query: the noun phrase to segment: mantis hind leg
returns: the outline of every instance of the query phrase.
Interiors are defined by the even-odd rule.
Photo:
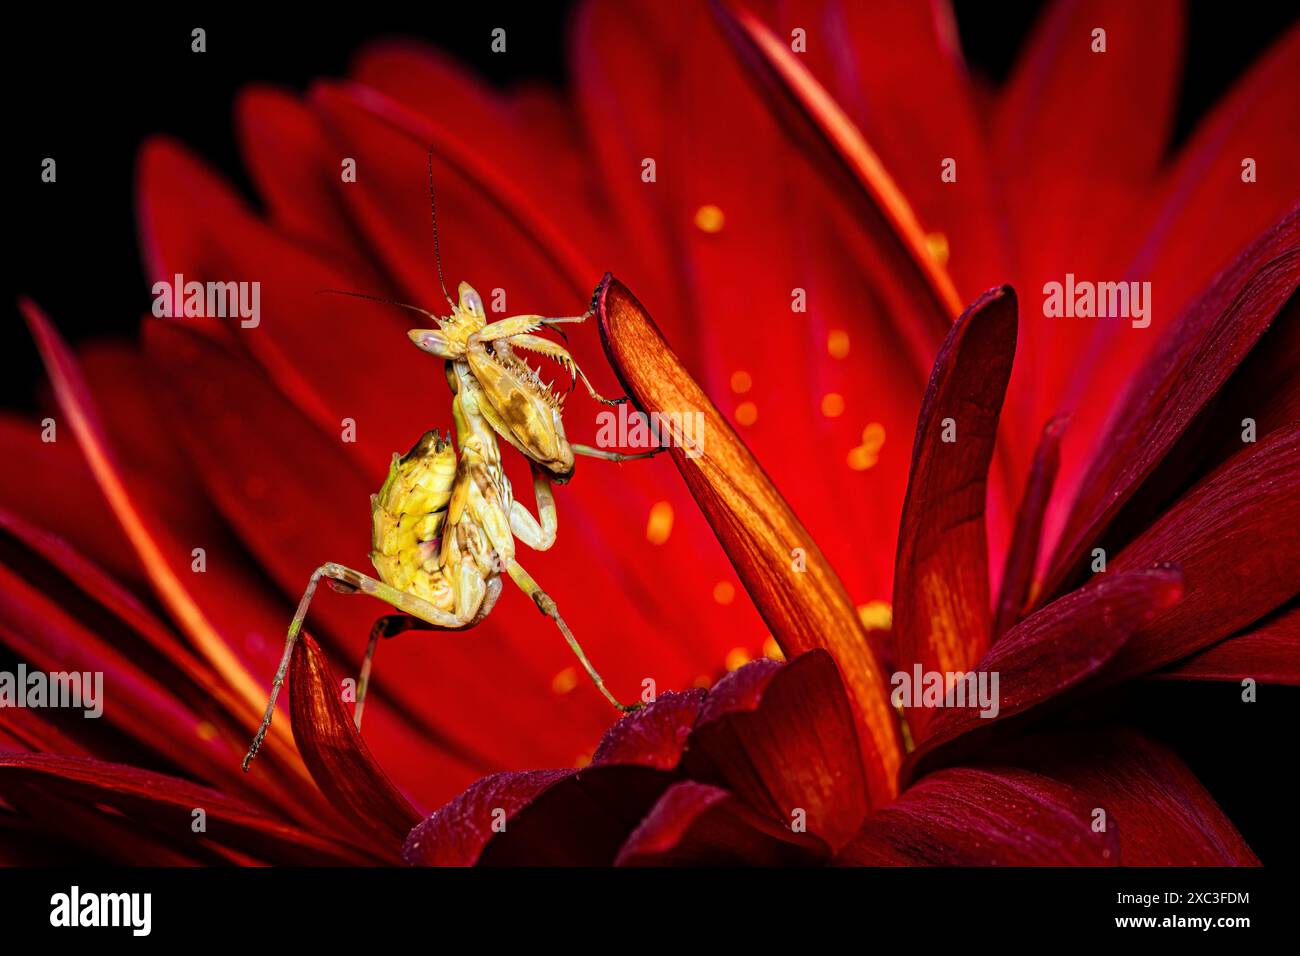
[[[426,621],[408,614],[394,614],[381,617],[375,621],[370,633],[366,652],[361,666],[354,709],[354,724],[360,730],[366,695],[368,690],[374,655],[380,638],[391,638],[411,630],[437,630],[441,629]]]
[[[571,443],[570,446],[575,454],[611,461],[618,462],[650,458],[668,449],[663,446],[659,446],[645,452],[637,453],[626,453],[606,450],[583,444]]]
[[[532,599],[542,613],[550,617],[556,624],[569,646],[600,693],[620,712],[626,713],[638,710],[643,706],[641,703],[623,704],[607,689],[602,678],[590,662],[569,628],[559,613],[555,602],[518,563],[512,561],[506,568],[507,573],[526,595]]]
[[[334,563],[325,563],[313,572],[288,630],[283,654],[277,670],[263,719],[242,764],[246,772],[260,748],[271,723],[278,695],[285,679],[294,648],[319,582],[323,578],[329,580],[336,589],[352,593],[364,593],[380,599],[409,615],[420,619],[439,629],[457,629],[468,626],[471,622],[444,611],[419,597],[407,593],[359,572]]]

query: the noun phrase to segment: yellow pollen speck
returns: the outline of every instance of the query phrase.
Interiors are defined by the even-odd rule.
[[[737,394],[742,394],[749,391],[752,386],[752,378],[748,372],[743,370],[738,370],[731,375],[730,382],[730,386],[733,392]]]
[[[196,727],[197,736],[204,741],[212,740],[216,737],[218,732],[216,727],[211,722],[205,721],[201,721]]]
[[[568,667],[554,675],[552,683],[552,688],[553,692],[559,695],[566,694],[573,690],[577,683],[577,675],[574,667]]]
[[[874,600],[857,607],[857,611],[861,622],[867,630],[888,630],[892,628],[892,605],[888,602],[881,600]]]
[[[838,359],[846,357],[850,349],[850,342],[848,334],[845,330],[831,330],[828,336],[827,343],[827,350],[831,357]]]
[[[720,581],[713,587],[713,597],[716,602],[721,605],[729,605],[734,600],[735,594],[735,587],[728,581]]]
[[[738,423],[745,426],[751,425],[757,420],[757,410],[756,405],[752,402],[747,401],[740,404],[736,409],[735,414],[735,418]]]
[[[738,669],[751,661],[752,659],[749,653],[745,648],[737,647],[728,652],[725,658],[725,666],[728,671],[734,671]]]
[[[725,220],[723,212],[719,207],[713,204],[707,204],[698,208],[695,214],[694,223],[702,232],[713,234],[718,233],[723,227]]]
[[[842,396],[838,393],[831,392],[824,395],[821,404],[822,413],[825,417],[832,418],[837,417],[844,412],[845,402]]]
[[[949,257],[949,245],[946,235],[941,232],[935,232],[925,235],[925,243],[927,250],[938,265],[943,266],[947,264]]]
[[[885,440],[885,429],[879,422],[872,422],[863,431],[862,444],[850,450],[847,456],[847,464],[854,471],[864,471],[869,469],[877,463],[879,456],[879,452]]]
[[[648,517],[646,529],[646,538],[650,543],[658,545],[667,541],[672,531],[674,515],[671,504],[665,501],[659,501],[652,506]]]
[[[783,652],[778,643],[774,637],[769,636],[764,643],[763,648],[763,652],[764,656],[772,660],[781,661],[785,660]]]

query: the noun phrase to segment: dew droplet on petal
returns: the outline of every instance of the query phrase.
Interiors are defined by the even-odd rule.
[[[733,392],[737,394],[742,394],[749,391],[752,386],[752,377],[747,371],[741,370],[737,370],[731,375],[730,382],[730,386]]]
[[[757,418],[757,410],[756,405],[752,402],[747,401],[742,403],[736,408],[735,415],[735,419],[740,425],[747,426],[754,424]]]
[[[734,600],[735,594],[735,587],[728,581],[719,581],[713,588],[713,597],[716,602],[721,605],[729,605]]]

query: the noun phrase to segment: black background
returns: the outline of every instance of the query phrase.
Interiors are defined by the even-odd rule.
[[[565,38],[570,5],[562,2],[511,5],[477,2],[470,4],[415,4],[406,13],[318,4],[283,12],[265,5],[240,14],[200,8],[143,13],[87,14],[55,3],[20,13],[26,22],[9,21],[4,51],[9,135],[6,150],[6,320],[0,323],[0,407],[34,412],[45,373],[12,302],[27,293],[42,305],[72,342],[107,334],[134,336],[139,317],[152,303],[135,248],[132,187],[135,152],[142,138],[162,132],[186,142],[255,200],[236,153],[231,123],[232,98],[240,87],[256,80],[303,91],[314,77],[344,75],[352,52],[368,40],[390,36],[420,37],[441,48],[496,85],[535,77],[566,85]],[[1245,706],[1236,685],[1149,682],[1130,687],[1101,705],[1147,729],[1180,752],[1266,863],[1296,860],[1295,791],[1290,789],[1300,689],[1260,688],[1260,702]],[[1292,3],[1193,2],[1189,8],[1189,36],[1173,146],[1186,137],[1196,120],[1298,15]],[[967,58],[974,69],[996,82],[1004,78],[1041,5],[1030,0],[997,3],[961,0],[955,4]],[[39,182],[40,162],[45,155],[58,158],[58,188]],[[511,51],[503,57],[489,52],[490,30],[506,26]],[[209,51],[199,58],[190,52],[190,29],[205,27]]]

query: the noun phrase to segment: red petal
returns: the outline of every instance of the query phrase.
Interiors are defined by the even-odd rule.
[[[609,276],[597,291],[595,306],[607,355],[637,406],[645,411],[703,415],[705,441],[698,457],[688,459],[680,446],[670,450],[674,461],[788,659],[818,646],[828,649],[842,670],[856,717],[871,797],[878,802],[892,794],[899,755],[893,720],[885,700],[884,677],[864,637],[855,612],[841,584],[793,513],[745,446],[678,361],[643,308],[623,285]],[[804,548],[805,571],[797,573],[790,548]]]
[[[1117,679],[1152,670],[1186,656],[1253,623],[1296,596],[1300,559],[1300,423],[1294,423],[1249,445],[1195,487],[1111,562],[1108,574],[1169,561],[1181,567],[1187,584],[1185,599],[1143,627],[1115,659],[1113,677]]]
[[[1068,416],[1062,415],[1054,418],[1044,427],[1017,514],[1011,547],[1008,551],[997,607],[992,640],[996,641],[1020,619],[1031,598],[1031,591],[1043,530],[1043,521],[1059,466],[1061,437],[1068,422]]]
[[[598,159],[604,188],[601,215],[617,233],[641,240],[630,256],[615,250],[596,259],[637,292],[684,365],[724,415],[734,415],[746,443],[842,577],[855,604],[888,600],[893,577],[893,548],[862,546],[841,529],[859,527],[882,542],[893,539],[906,485],[906,440],[914,431],[916,406],[946,321],[925,339],[924,353],[902,363],[889,358],[907,350],[897,317],[922,312],[875,250],[880,243],[901,249],[893,237],[870,237],[835,186],[793,152],[798,149],[727,44],[706,4],[627,3],[614,6],[591,3],[577,17],[579,92],[592,155]],[[806,292],[807,314],[764,323],[762,336],[752,334],[752,317],[786,313],[796,289]],[[651,189],[632,174],[647,157],[657,160],[659,183]],[[883,446],[867,457],[850,453],[863,446],[864,426]],[[726,221],[718,231],[703,228],[699,215],[719,209]],[[823,414],[823,401],[844,409],[836,418]],[[655,104],[677,101],[682,108],[670,115]],[[772,170],[780,170],[784,188],[771,190]],[[799,435],[800,455],[789,454],[792,435]]]
[[[1149,276],[1170,314],[1175,314],[1259,236],[1295,206],[1295,183],[1300,177],[1300,146],[1291,123],[1278,121],[1292,112],[1295,104],[1289,92],[1300,85],[1300,28],[1294,25],[1258,58],[1201,122],[1168,169],[1152,207],[1153,225],[1134,269]],[[1256,181],[1244,183],[1242,162],[1249,156],[1257,165]]]
[[[823,650],[812,650],[783,666],[770,661],[756,662],[728,675],[709,695],[689,742],[684,765],[695,780],[720,783],[768,820],[787,825],[800,817],[809,831],[836,850],[851,838],[867,811],[867,797],[851,710],[832,657]]]
[[[729,38],[765,83],[786,103],[788,114],[801,120],[795,138],[802,145],[822,144],[824,160],[846,173],[868,201],[860,205],[864,213],[880,221],[867,232],[880,243],[879,255],[894,266],[895,275],[907,283],[917,310],[907,315],[918,354],[928,354],[934,338],[961,309],[962,301],[946,271],[927,250],[925,234],[906,199],[873,150],[836,101],[781,40],[751,12],[725,2],[714,6]]]
[[[484,848],[478,863],[485,865],[561,865],[602,866],[612,864],[622,844],[672,782],[674,777],[661,771],[639,766],[600,766],[578,771],[552,785],[513,817],[504,832],[497,834]]]
[[[1158,672],[1153,677],[1175,679],[1240,681],[1245,678],[1268,683],[1300,685],[1300,608],[1293,608],[1271,616],[1268,620],[1243,633],[1219,642],[1164,671]]]
[[[47,443],[41,440],[42,425],[36,421],[4,413],[0,418],[0,453],[7,466],[0,470],[0,506],[11,513],[22,515],[67,539],[76,539],[84,553],[125,581],[144,581],[143,570],[116,522],[102,520],[110,506],[94,485],[94,477],[78,447],[75,438],[66,431],[68,422],[56,420],[56,436],[65,439]]]
[[[1138,734],[1126,731],[1107,734],[1070,734],[1026,744],[1027,765],[1084,793],[1088,805],[1106,810],[1109,827],[1118,828],[1120,863],[1127,866],[1256,865],[1258,860],[1220,808],[1187,767],[1172,751]]]
[[[223,640],[179,576],[170,555],[189,554],[189,547],[173,547],[159,539],[166,532],[148,521],[130,495],[102,429],[86,385],[64,342],[35,304],[23,299],[19,305],[35,338],[63,409],[69,420],[98,483],[165,605],[182,625],[208,661],[239,694],[250,718],[263,707],[264,691]]]
[[[395,859],[410,830],[420,821],[420,815],[396,789],[372,757],[341,701],[340,686],[316,643],[303,633],[294,650],[290,674],[292,727],[295,740],[311,774],[333,805],[345,814],[358,829],[371,834],[383,854]]]
[[[87,721],[76,736],[90,735],[113,728],[138,744],[155,751],[191,776],[232,781],[236,760],[228,739],[223,739],[209,722],[210,735],[203,736],[201,725],[216,715],[206,708],[194,709],[176,693],[183,675],[164,664],[150,669],[135,663],[128,654],[138,657],[145,648],[134,644],[126,654],[109,639],[83,625],[51,597],[0,563],[0,632],[4,645],[33,668],[48,672],[101,673],[110,699],[98,703],[105,706],[102,720]],[[75,597],[67,603],[76,608]]]
[[[797,22],[804,26],[816,16],[820,35],[836,37],[834,42],[811,42],[799,56],[855,123],[914,208],[923,228],[946,238],[951,255],[946,264],[964,303],[983,290],[1010,277],[1008,235],[996,204],[997,190],[976,91],[963,61],[955,18],[948,2],[916,3],[896,0],[882,3],[829,3],[809,10],[781,10],[767,20],[777,34]],[[959,157],[960,175],[955,182],[943,182],[937,172],[941,157]],[[921,157],[933,157],[933,162],[916,161]]]
[[[1012,866],[1109,865],[1119,862],[1119,842],[1113,830],[1095,834],[1091,828],[1091,801],[1073,788],[1041,775],[1002,767],[985,769],[959,768],[938,771],[904,792],[896,802],[871,814],[851,844],[840,853],[838,862],[851,865]]]
[[[995,445],[998,421],[1015,350],[1018,300],[1009,287],[985,293],[956,321],[938,355],[919,417],[907,498],[904,505],[895,570],[893,634],[897,665],[906,670],[919,661],[925,671],[963,672],[980,657],[990,640],[989,582],[985,508],[987,479]],[[931,715],[915,709],[907,717],[921,731]],[[942,440],[950,422],[955,423],[955,441]]]
[[[1059,3],[1046,8],[997,103],[993,135],[1006,202],[1017,244],[1018,288],[1035,290],[1069,272],[1088,277],[1123,274],[1141,237],[1146,194],[1158,171],[1172,124],[1180,70],[1184,14],[1175,0],[1130,5],[1122,0],[1098,0],[1092,3]],[[1026,322],[1025,340],[1035,367],[1025,370],[1039,381],[1034,421],[1043,421],[1054,409],[1043,404],[1059,394],[1085,343],[1096,334],[1098,322]],[[1106,52],[1094,53],[1092,33],[1097,27],[1106,30]],[[1139,225],[1118,233],[1111,224],[1121,221]]]
[[[1296,210],[1250,247],[1178,320],[1129,388],[1125,398],[1112,414],[1111,425],[1074,504],[1068,525],[1058,544],[1043,597],[1048,600],[1078,569],[1082,556],[1104,535],[1118,511],[1139,489],[1201,411],[1205,409],[1277,315],[1300,281],[1300,210]]]
[[[159,267],[168,270],[151,278],[170,280],[176,272],[190,282],[253,276],[261,283],[259,325],[245,329],[235,321],[182,319],[187,328],[210,328],[214,337],[239,343],[266,369],[275,386],[323,432],[336,440],[345,417],[355,423],[355,441],[340,445],[340,450],[351,453],[374,481],[382,481],[391,451],[408,448],[428,425],[426,408],[430,379],[439,385],[427,357],[409,345],[405,335],[412,318],[382,304],[319,294],[332,288],[386,296],[391,290],[359,253],[342,259],[322,254],[295,235],[286,235],[261,220],[215,173],[177,145],[154,141],[143,150],[139,161],[143,205],[168,218],[155,229],[168,232]],[[188,214],[173,221],[175,207],[166,204],[167,196],[182,192]],[[214,233],[204,228],[209,215],[220,215],[224,228]],[[385,388],[376,388],[377,369],[385,376]]]
[[[756,813],[725,790],[687,780],[670,787],[620,849],[616,862],[620,866],[744,865],[779,866],[813,865],[829,858],[829,848],[809,834],[796,834]]]
[[[295,96],[275,89],[253,85],[239,91],[235,105],[235,118],[243,159],[277,229],[320,247],[337,251],[339,261],[362,260],[364,247],[353,231],[337,191],[341,184],[340,163],[318,117]],[[226,236],[212,236],[218,242]]]
[[[182,779],[118,764],[53,754],[0,754],[0,794],[8,798],[14,788],[29,787],[36,793],[69,798],[79,804],[110,807],[124,815],[144,833],[160,834],[165,842],[186,853],[196,848],[196,844],[207,841],[241,850],[271,862],[329,864],[365,862],[366,858],[350,847],[271,819],[250,805]],[[192,830],[194,809],[204,809],[209,829],[201,835]]]
[[[980,673],[998,674],[998,714],[984,719],[976,707],[948,707],[937,711],[930,725],[930,733],[905,764],[903,779],[913,778],[920,763],[942,745],[967,733],[984,730],[1039,705],[1099,673],[1143,624],[1180,599],[1183,593],[1182,578],[1178,571],[1154,569],[1118,574],[1111,572],[1040,610],[1013,628],[985,656],[973,670]]]
[[[625,716],[612,725],[605,734],[592,760],[592,765],[615,764],[637,764],[669,771],[677,766],[705,699],[706,692],[701,688],[682,693],[666,693],[659,696],[649,707]]]
[[[319,822],[328,814],[298,758],[286,748],[276,756],[276,772],[249,778],[238,772],[238,758],[245,748],[247,732],[239,718],[241,703],[235,694],[129,591],[61,539],[0,509],[0,526],[61,572],[78,591],[78,599],[68,601],[68,606],[81,608],[85,597],[95,601],[117,619],[111,625],[99,615],[82,613],[79,622],[93,621],[112,630],[103,633],[114,647],[104,648],[95,630],[73,630],[83,635],[66,652],[137,656],[147,647],[158,652],[177,673],[164,679],[167,688],[194,707],[204,721],[148,720],[137,740],[154,740],[159,729],[178,735],[180,764],[204,779],[255,789],[295,818]],[[49,641],[42,639],[28,658],[34,662],[40,654],[54,650]],[[130,628],[130,638],[143,640],[141,645],[117,636],[119,623]],[[65,753],[76,752],[64,746],[42,746],[35,749]],[[46,593],[57,599],[59,595],[46,584]],[[147,677],[160,678],[158,667]]]
[[[560,769],[522,772],[504,772],[485,777],[412,829],[404,844],[402,855],[412,865],[441,866],[470,866],[476,862],[485,845],[502,826],[508,826],[510,817],[525,807],[552,784],[574,773]]]

